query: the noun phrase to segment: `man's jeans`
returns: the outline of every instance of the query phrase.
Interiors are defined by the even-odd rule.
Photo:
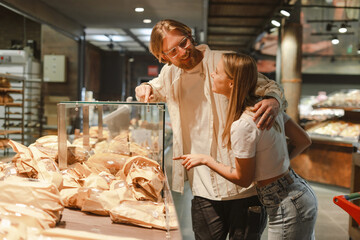
[[[315,238],[314,233],[315,224],[317,216],[318,203],[315,195],[309,184],[292,170],[290,170],[288,174],[280,178],[274,182],[260,188],[257,188],[259,199],[265,207],[269,218],[268,235],[268,239],[277,239],[306,240]]]
[[[266,226],[267,217],[265,209],[261,204],[257,196],[242,199],[222,201],[215,201],[195,196],[193,200],[191,209],[192,213],[192,221],[194,234],[197,240],[221,240],[225,239],[229,233],[229,240],[254,239],[260,240],[262,233]]]

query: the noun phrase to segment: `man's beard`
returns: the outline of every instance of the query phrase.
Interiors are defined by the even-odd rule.
[[[178,67],[185,70],[190,70],[194,68],[201,60],[201,52],[194,48],[186,52],[186,54],[181,60],[180,58],[179,64],[176,66]],[[187,61],[186,62],[182,62],[182,59],[184,60],[187,59]]]

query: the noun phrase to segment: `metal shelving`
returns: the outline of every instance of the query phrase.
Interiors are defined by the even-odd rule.
[[[0,103],[0,139],[5,142],[7,138],[20,142],[25,145],[29,145],[42,135],[43,113],[42,80],[38,79],[34,80],[8,74],[0,74],[0,77],[3,77],[9,80],[11,87],[9,88],[0,88],[0,93],[4,93],[11,94],[14,102],[8,103]],[[9,155],[9,146],[2,144],[0,151],[5,155]]]

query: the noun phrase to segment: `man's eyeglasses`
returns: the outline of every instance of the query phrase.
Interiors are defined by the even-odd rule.
[[[166,52],[164,52],[164,55],[169,56],[171,58],[175,58],[179,53],[178,49],[179,47],[183,49],[187,49],[191,44],[191,41],[187,38],[189,37],[184,37],[184,39],[182,39],[178,45],[178,46],[175,47]]]

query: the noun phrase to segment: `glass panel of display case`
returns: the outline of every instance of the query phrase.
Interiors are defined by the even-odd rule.
[[[140,155],[148,157],[156,161],[163,167],[163,149],[165,104],[161,103],[101,102],[62,102],[58,104],[58,126],[59,148],[59,166],[61,170],[67,167],[68,147],[69,144],[82,146],[90,155],[98,151],[111,152],[129,156]]]

